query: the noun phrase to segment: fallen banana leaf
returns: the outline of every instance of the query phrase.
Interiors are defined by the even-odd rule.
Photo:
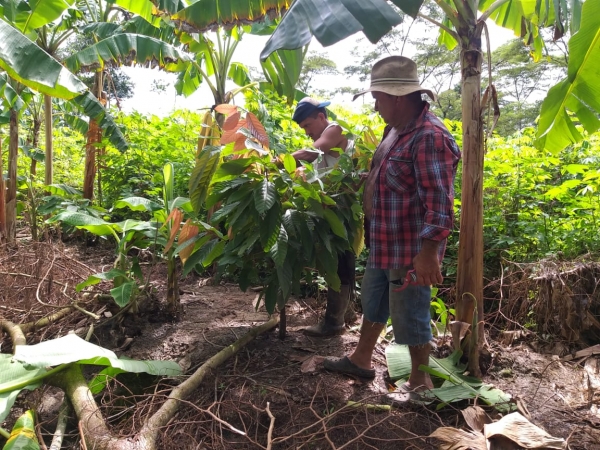
[[[439,450],[487,450],[487,445],[485,437],[480,432],[467,431],[450,427],[442,427],[437,429],[429,436],[438,439],[443,442],[439,446]]]
[[[463,375],[467,365],[460,363],[461,351],[455,351],[448,357],[441,359],[430,357],[430,366],[421,366],[420,369],[429,373],[432,377],[433,382],[436,387],[427,392],[427,401],[435,398],[441,402],[440,408],[446,404],[458,401],[472,399],[478,399],[489,405],[493,405],[499,410],[508,412],[512,409],[511,396],[490,385],[484,384],[480,379]],[[409,351],[407,346],[391,345],[386,348],[386,356],[390,378],[398,385],[404,383],[410,374],[411,364]]]
[[[485,425],[484,430],[485,437],[489,440],[493,440],[496,437],[501,436],[509,439],[514,442],[517,446],[516,448],[539,449],[563,449],[565,443],[564,439],[551,436],[547,432],[533,424],[524,417],[518,411],[505,416],[497,422]]]

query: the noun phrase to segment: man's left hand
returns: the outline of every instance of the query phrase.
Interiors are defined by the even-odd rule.
[[[438,257],[438,252],[439,242],[425,239],[422,246],[420,253],[415,256],[413,260],[413,267],[417,276],[416,283],[419,285],[435,285],[443,282],[443,278],[440,269],[440,265]]]

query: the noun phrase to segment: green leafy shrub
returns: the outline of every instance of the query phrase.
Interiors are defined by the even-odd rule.
[[[172,163],[178,176],[175,182],[174,190],[175,196],[186,196],[189,177],[192,167],[200,124],[200,115],[189,111],[177,111],[166,117],[145,116],[135,112],[129,115],[119,114],[118,121],[127,129],[126,137],[131,146],[126,152],[122,153],[113,148],[108,147],[105,155],[100,157],[102,172],[102,201],[104,205],[111,205],[119,198],[135,196],[157,199],[161,197],[163,184],[161,172],[165,164]]]

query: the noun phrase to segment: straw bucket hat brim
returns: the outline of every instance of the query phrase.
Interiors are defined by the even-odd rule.
[[[419,82],[416,63],[410,59],[402,56],[391,56],[378,61],[373,67],[371,74],[371,87],[354,95],[353,100],[369,92],[383,92],[390,95],[397,96],[402,96],[410,94],[417,91],[427,94],[432,100],[436,101],[436,96],[431,90],[423,88]]]

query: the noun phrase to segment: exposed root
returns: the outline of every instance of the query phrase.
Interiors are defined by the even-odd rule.
[[[66,399],[61,405],[59,412],[56,428],[53,437],[49,450],[59,450],[61,449],[66,429],[69,416],[71,409]]]

